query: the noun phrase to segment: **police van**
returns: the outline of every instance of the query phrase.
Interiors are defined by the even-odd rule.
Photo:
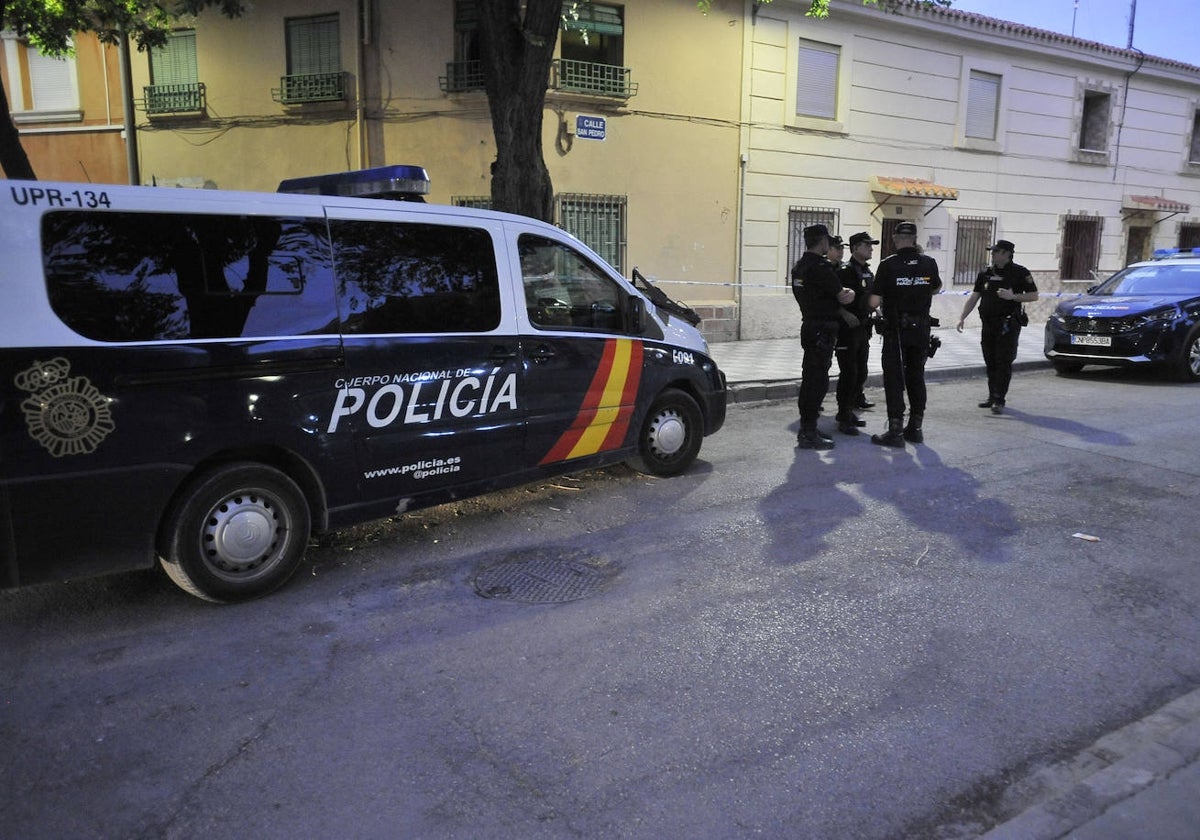
[[[289,184],[290,192],[260,193],[7,181],[0,204],[0,588],[148,567],[157,559],[179,587],[210,601],[235,601],[262,595],[283,583],[301,562],[311,534],[550,476],[625,461],[659,477],[682,473],[726,417],[726,383],[690,318],[652,285],[628,281],[568,233],[535,220],[491,211],[358,197],[425,177],[377,171]]]

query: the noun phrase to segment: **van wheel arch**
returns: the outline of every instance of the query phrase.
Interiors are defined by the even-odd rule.
[[[638,453],[626,462],[635,470],[663,477],[678,475],[688,468],[698,455],[704,435],[705,420],[698,401],[686,391],[677,387],[667,387],[657,396],[647,412],[639,429],[636,444]]]
[[[296,571],[303,559],[312,530],[313,518],[309,500],[299,483],[278,467],[254,461],[235,460],[215,462],[196,471],[180,488],[167,509],[160,528],[157,546],[160,564],[174,583],[191,595],[214,602],[235,602],[262,596],[281,586]]]

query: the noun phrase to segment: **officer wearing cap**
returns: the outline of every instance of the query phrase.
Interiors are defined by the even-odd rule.
[[[920,252],[916,245],[917,227],[913,222],[901,222],[894,228],[893,241],[897,251],[881,262],[876,273],[868,303],[871,308],[880,307],[883,318],[883,347],[881,360],[888,418],[888,431],[871,437],[873,443],[891,447],[903,447],[906,440],[917,444],[923,441],[922,426],[927,397],[924,371],[930,344],[930,309],[933,295],[943,286],[936,260]],[[908,425],[904,424],[906,392],[911,408]]]
[[[839,371],[837,390],[838,413],[836,417],[839,431],[848,435],[859,435],[859,427],[866,424],[855,414],[854,409],[873,406],[865,398],[863,391],[868,373],[868,361],[871,324],[867,295],[874,277],[869,265],[873,250],[872,246],[880,243],[864,231],[850,236],[850,260],[841,270],[839,275],[843,286],[854,291],[856,296],[853,302],[839,311],[842,318],[835,353]]]
[[[956,330],[963,332],[965,320],[978,303],[982,325],[981,343],[988,383],[988,398],[978,405],[982,408],[990,408],[993,414],[1003,414],[1012,373],[1012,366],[1018,351],[1020,330],[1023,325],[1023,303],[1039,300],[1038,290],[1029,270],[1011,261],[1016,248],[1011,241],[1001,239],[988,249],[992,254],[992,264],[978,275],[972,292],[966,301]]]
[[[829,249],[826,256],[827,260],[839,271],[844,265],[844,243],[841,236],[831,235],[829,238]]]
[[[854,292],[843,288],[836,269],[828,260],[830,235],[825,224],[815,224],[804,229],[803,233],[806,250],[791,271],[792,290],[801,310],[801,346],[803,351],[802,372],[798,400],[800,423],[797,446],[807,449],[828,449],[834,446],[834,440],[818,430],[817,423],[821,402],[828,389],[829,371],[832,361],[840,319],[839,306],[853,302]]]

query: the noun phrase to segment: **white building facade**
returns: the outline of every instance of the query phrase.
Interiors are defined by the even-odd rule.
[[[767,6],[746,0],[738,305],[742,339],[796,336],[800,322],[788,290],[788,271],[802,250],[801,228],[820,221],[844,237],[864,229],[882,241],[874,261],[890,252],[890,230],[902,219],[918,223],[920,245],[939,262],[946,286],[934,314],[955,318],[978,271],[988,263],[987,245],[1000,237],[1017,243],[1016,260],[1031,269],[1051,304],[1055,292],[1076,292],[1160,247],[1200,247],[1200,173],[1200,67],[970,14],[904,1],[882,10],[855,0],[833,0],[828,20],[807,19],[808,0],[776,0]]]

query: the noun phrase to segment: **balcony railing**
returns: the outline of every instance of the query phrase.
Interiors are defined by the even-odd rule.
[[[485,87],[481,61],[475,60],[474,61],[452,62],[446,64],[446,75],[438,78],[442,92],[453,93],[481,90]]]
[[[281,77],[281,87],[271,89],[274,100],[283,104],[294,104],[315,102],[344,101],[346,97],[346,74],[343,70],[334,72],[288,75]]]
[[[638,83],[631,81],[631,69],[623,67],[566,59],[560,59],[553,62],[549,88],[560,91],[626,99],[636,94]],[[485,89],[481,61],[447,62],[445,76],[438,77],[441,89],[445,93],[454,93]]]
[[[203,113],[206,108],[206,91],[204,83],[193,83],[189,84],[174,84],[144,86],[144,105],[146,113],[150,115],[159,115],[189,113]]]
[[[637,83],[631,80],[631,69],[623,67],[568,59],[557,59],[553,65],[551,88],[561,91],[581,93],[610,97],[629,98],[637,93]]]

